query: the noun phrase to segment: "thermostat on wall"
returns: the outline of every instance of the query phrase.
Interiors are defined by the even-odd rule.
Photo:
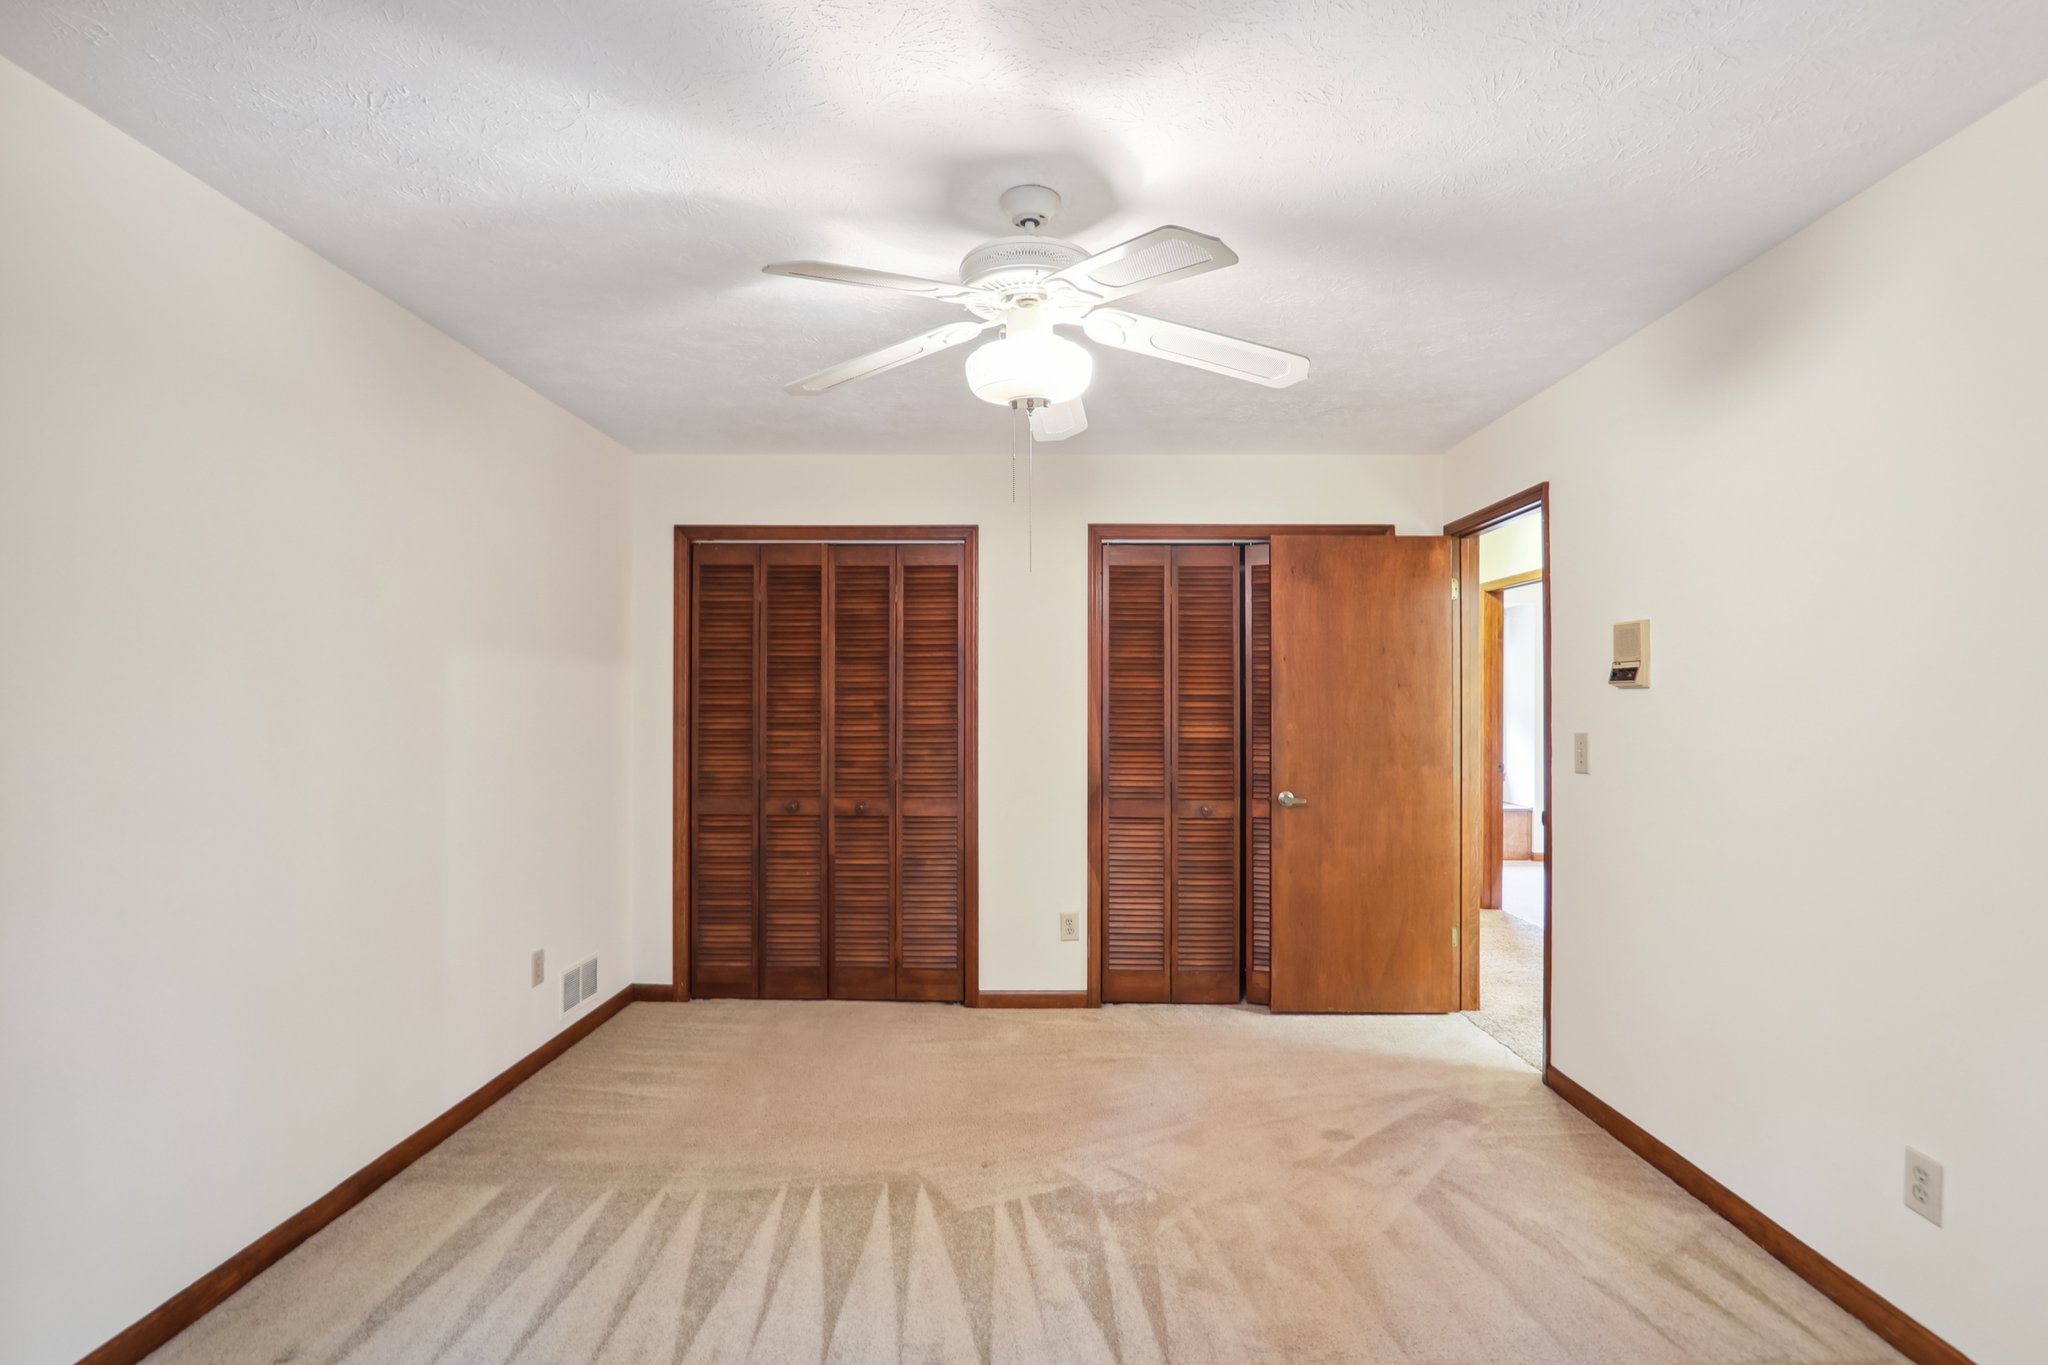
[[[1642,689],[1649,687],[1650,657],[1650,621],[1644,619],[1614,624],[1613,630],[1613,660],[1608,681],[1618,688]]]

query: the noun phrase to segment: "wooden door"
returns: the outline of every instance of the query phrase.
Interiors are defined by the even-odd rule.
[[[1239,549],[1235,546],[1111,545],[1103,550],[1103,795],[1105,856],[1103,998],[1111,1002],[1236,1002],[1241,994],[1241,674]]]
[[[898,546],[780,542],[765,545],[707,543],[694,546],[690,584],[690,991],[699,996],[964,1000],[966,990],[969,829],[971,567],[961,543]]]
[[[1504,598],[1499,590],[1483,592],[1481,619],[1483,642],[1481,659],[1483,702],[1483,876],[1480,904],[1482,908],[1501,909],[1505,854],[1504,813]]]
[[[963,738],[966,701],[962,680],[966,625],[962,546],[947,544],[896,548],[900,588],[896,656],[899,703],[896,710],[898,908],[896,999],[957,1001],[963,998],[965,859]]]
[[[1171,830],[1171,1000],[1184,1003],[1234,1003],[1241,998],[1239,947],[1242,925],[1239,864],[1240,726],[1239,548],[1234,545],[1175,546],[1172,555],[1170,695],[1172,699]]]
[[[826,911],[827,849],[824,807],[824,640],[825,552],[820,544],[769,545],[761,550],[762,578],[760,896],[761,996],[768,998],[822,998],[826,993]]]
[[[755,996],[758,992],[758,865],[759,773],[757,602],[761,555],[757,546],[715,545],[698,548],[693,571],[691,842],[692,916],[691,991],[698,996]]]
[[[1168,617],[1170,548],[1162,545],[1112,545],[1103,547],[1104,705],[1103,779],[1105,871],[1102,998],[1107,1002],[1169,1001],[1169,820]]]
[[[1442,537],[1280,535],[1271,538],[1273,784],[1276,790],[1272,850],[1272,1007],[1284,1011],[1443,1012],[1458,1008],[1459,778],[1457,643],[1452,542]]]
[[[831,946],[829,992],[833,998],[894,999],[895,850],[893,720],[896,711],[893,654],[896,551],[890,546],[840,545],[831,548],[830,608],[831,620]]]
[[[1245,592],[1246,638],[1245,697],[1246,755],[1245,868],[1245,998],[1252,1003],[1270,1004],[1271,925],[1272,781],[1272,666],[1270,545],[1260,543],[1246,546]]]

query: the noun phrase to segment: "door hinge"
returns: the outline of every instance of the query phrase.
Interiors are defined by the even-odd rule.
[[[1459,580],[1455,578],[1451,581],[1451,590],[1450,592],[1451,600],[1456,601],[1460,599],[1460,587]]]
[[[1461,947],[1461,925],[1454,923],[1451,934],[1454,950]]]

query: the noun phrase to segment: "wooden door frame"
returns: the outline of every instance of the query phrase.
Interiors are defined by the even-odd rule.
[[[1478,771],[1481,789],[1482,851],[1480,909],[1502,909],[1504,859],[1504,647],[1505,609],[1504,590],[1480,586],[1481,621],[1482,713],[1480,717],[1481,740]],[[1460,698],[1462,739],[1463,680],[1461,675]],[[1466,542],[1469,537],[1457,543],[1462,555]],[[1464,623],[1460,617],[1461,647]]]
[[[692,548],[698,541],[724,541],[853,543],[900,542],[910,543],[959,542],[963,545],[962,733],[963,803],[962,945],[963,1005],[979,1005],[978,972],[978,528],[973,526],[799,526],[701,525],[674,527],[673,677],[671,703],[673,734],[672,799],[672,999],[682,1002],[690,998],[690,953],[693,906],[690,839],[691,651],[693,599],[691,589]]]
[[[1269,540],[1274,535],[1394,535],[1397,529],[1390,524],[1198,524],[1111,523],[1089,525],[1088,672],[1088,903],[1087,936],[1089,958],[1086,1006],[1102,1005],[1104,905],[1106,853],[1103,735],[1104,715],[1103,672],[1105,655],[1103,634],[1107,618],[1103,548],[1106,542],[1184,543],[1197,542],[1251,543]]]
[[[1551,1053],[1551,996],[1554,882],[1553,719],[1553,632],[1551,550],[1552,504],[1547,480],[1447,524],[1443,533],[1459,541],[1457,559],[1460,577],[1462,658],[1469,661],[1479,637],[1481,592],[1478,565],[1479,534],[1533,510],[1541,514],[1541,555],[1543,622],[1544,847],[1543,1064],[1539,1069],[1547,1072]],[[1482,784],[1474,781],[1473,737],[1479,725],[1476,671],[1460,665],[1461,727],[1466,755],[1461,842],[1461,935],[1464,961],[1461,965],[1461,1007],[1475,1007],[1480,955],[1478,898],[1473,883],[1483,839]]]

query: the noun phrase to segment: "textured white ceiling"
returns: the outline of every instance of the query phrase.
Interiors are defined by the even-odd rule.
[[[1020,180],[1053,184],[1071,203],[1055,232],[1097,249],[1166,221],[1222,236],[1244,263],[1133,298],[1131,307],[1311,353],[1317,369],[1308,384],[1279,392],[1100,348],[1089,430],[1072,448],[1157,452],[1441,450],[1889,171],[2048,74],[2048,5],[2041,0],[1361,0],[983,0],[4,0],[0,51],[632,447],[675,451],[954,451],[1007,448],[1006,414],[969,396],[956,351],[815,399],[785,396],[782,382],[963,314],[932,302],[760,275],[763,262],[807,256],[950,278],[967,247],[1005,230],[994,195]]]

